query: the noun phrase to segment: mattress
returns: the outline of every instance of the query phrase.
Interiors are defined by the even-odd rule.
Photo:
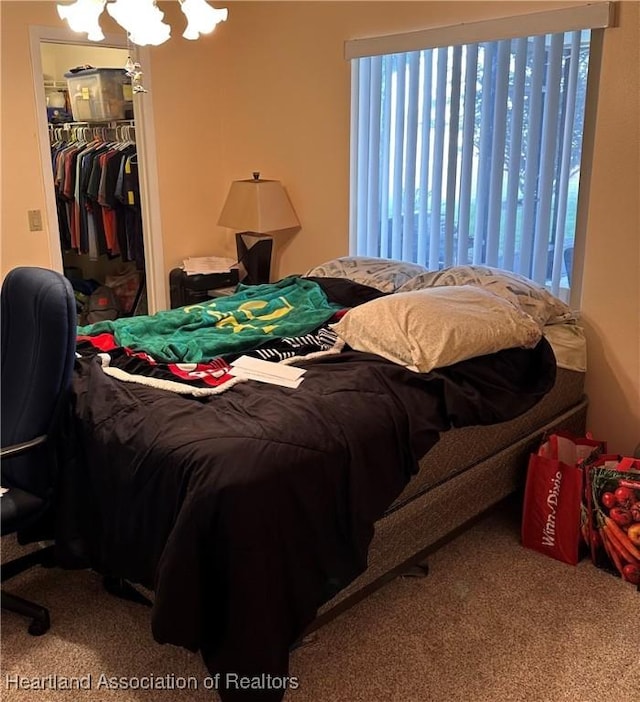
[[[387,511],[392,512],[421,494],[521,439],[526,436],[534,429],[547,423],[581,401],[584,390],[584,373],[558,368],[554,387],[543,399],[530,410],[515,419],[489,426],[473,426],[454,429],[442,434],[438,442],[421,461],[419,472],[409,483]]]

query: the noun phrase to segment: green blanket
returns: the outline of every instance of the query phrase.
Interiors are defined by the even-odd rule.
[[[330,303],[319,285],[312,281],[292,276],[274,283],[254,286],[239,285],[234,295],[150,315],[129,317],[100,322],[78,328],[78,336],[93,336],[104,333],[113,334],[118,345],[139,352],[145,352],[159,362],[203,362],[225,354],[240,353],[257,347],[273,339],[301,335],[312,331],[329,319],[340,306]]]

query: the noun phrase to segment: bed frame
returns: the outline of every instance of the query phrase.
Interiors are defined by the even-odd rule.
[[[366,571],[321,608],[316,619],[307,630],[308,635],[400,574],[427,574],[426,557],[477,521],[484,514],[510,496],[523,494],[528,458],[549,432],[563,430],[578,434],[584,433],[588,402],[584,393],[584,373],[559,368],[554,387],[536,406],[516,419],[495,425],[453,429],[443,434],[440,440],[420,462],[420,471],[375,526],[375,534],[369,550],[369,563]]]

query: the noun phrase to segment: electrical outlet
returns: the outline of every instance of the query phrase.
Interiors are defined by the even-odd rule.
[[[41,210],[28,210],[29,230],[33,232],[42,231],[43,227]]]

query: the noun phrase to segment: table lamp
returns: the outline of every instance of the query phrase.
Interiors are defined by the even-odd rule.
[[[236,243],[239,268],[246,270],[246,276],[241,280],[246,284],[255,284],[268,283],[270,279],[271,260],[273,244],[273,239],[269,234],[282,230],[298,227],[300,224],[286,192],[280,181],[260,179],[259,172],[254,172],[252,179],[233,181],[218,221],[219,225],[240,231],[236,231]]]

